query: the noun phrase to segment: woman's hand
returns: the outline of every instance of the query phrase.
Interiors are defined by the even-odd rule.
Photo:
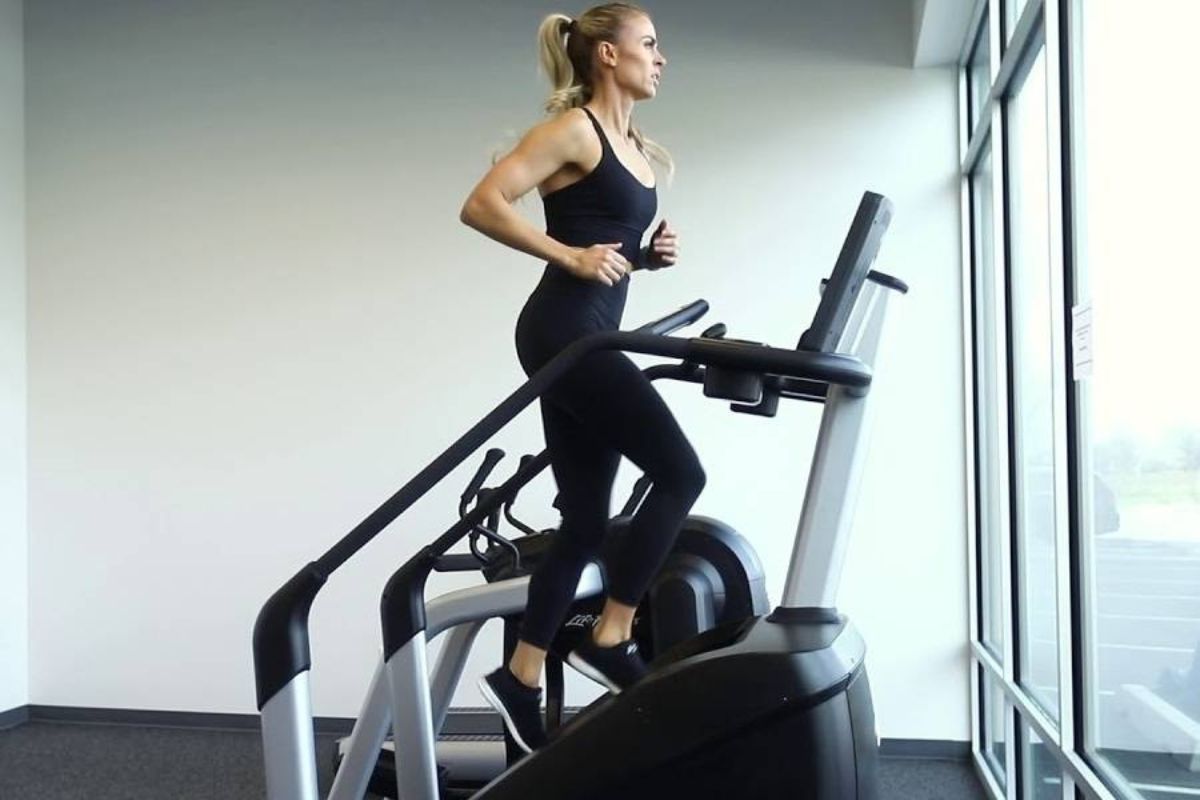
[[[622,246],[621,242],[612,244],[599,244],[584,248],[572,248],[572,258],[562,265],[572,274],[581,279],[600,282],[608,286],[615,286],[630,270],[630,262],[618,252]]]
[[[664,219],[651,237],[650,243],[645,252],[645,267],[652,270],[674,265],[677,261],[679,253],[678,236],[675,230]]]

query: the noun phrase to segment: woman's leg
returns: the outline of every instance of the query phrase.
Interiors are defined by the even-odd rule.
[[[547,649],[573,601],[579,579],[588,562],[597,556],[608,525],[612,486],[621,454],[600,440],[568,412],[551,402],[543,401],[542,410],[546,441],[559,494],[562,522],[544,559],[531,577],[528,603],[522,623],[519,642],[509,666],[514,675],[528,686],[538,685]]]
[[[546,740],[540,710],[541,692],[539,685],[548,647],[572,603],[581,573],[589,560],[596,556],[607,528],[611,490],[620,455],[592,436],[589,431],[562,409],[543,401],[542,410],[552,468],[559,488],[562,523],[542,563],[531,577],[528,600],[517,646],[508,664],[481,679],[480,691],[501,714],[511,735],[527,752],[539,748]]]
[[[638,367],[623,354],[610,352],[590,356],[576,378],[551,394],[555,401],[568,409],[593,437],[627,457],[653,481],[652,488],[631,521],[630,532],[623,549],[608,566],[609,596],[620,608],[614,608],[612,614],[631,614],[630,609],[636,608],[669,553],[686,516],[705,485],[705,475],[696,454],[665,403]]]
[[[705,475],[694,452],[664,402],[636,365],[621,353],[600,353],[588,358],[572,381],[550,393],[551,399],[568,409],[592,437],[618,450],[646,473],[654,485],[631,521],[629,534],[620,552],[607,564],[608,600],[591,637],[567,658],[575,668],[617,692],[637,682],[647,670],[632,639],[632,622],[637,607],[670,552],[686,515],[705,484]]]
[[[626,455],[653,480],[653,487],[632,520],[630,535],[623,552],[608,566],[609,598],[591,641],[571,654],[571,664],[617,691],[635,682],[646,669],[630,639],[633,612],[671,549],[683,521],[705,482],[704,473],[694,452],[667,407],[635,364],[619,353],[599,353],[588,357],[542,399],[547,445],[561,498],[562,526],[546,558],[532,578],[519,644],[508,666],[486,676],[479,685],[485,696],[504,716],[507,728],[527,751],[538,748],[545,739],[539,711],[541,693],[537,686],[549,643],[568,610],[584,566],[597,553],[607,529],[612,486],[621,453]],[[619,634],[622,646],[601,646]]]

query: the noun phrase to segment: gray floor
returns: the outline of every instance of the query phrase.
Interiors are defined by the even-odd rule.
[[[31,723],[0,734],[0,800],[196,800],[203,799],[244,800],[264,798],[258,733],[196,731],[125,726]],[[906,759],[885,759],[881,768],[884,800],[981,800],[986,797],[968,763]],[[327,790],[331,766],[332,738],[319,739],[322,788]]]

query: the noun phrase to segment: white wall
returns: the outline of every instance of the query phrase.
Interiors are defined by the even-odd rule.
[[[259,605],[284,579],[342,535],[521,381],[510,338],[517,312],[541,267],[459,225],[456,212],[495,148],[534,121],[547,88],[535,71],[534,28],[551,3],[211,2],[202,5],[47,0],[29,8],[30,479],[33,703],[247,713],[254,706],[249,633]],[[881,730],[886,737],[969,739],[960,369],[955,81],[953,70],[912,71],[912,8],[886,0],[831,1],[734,8],[681,0],[654,5],[668,65],[659,100],[638,109],[638,120],[678,158],[679,176],[659,202],[683,237],[686,258],[674,271],[636,277],[626,316],[632,325],[702,295],[736,336],[792,345],[816,307],[816,281],[830,269],[863,189],[889,195],[898,209],[879,264],[911,282],[914,292],[896,305],[878,388],[884,395],[841,601],[868,638]],[[697,511],[726,519],[755,540],[779,597],[816,423],[815,407],[789,406],[773,421],[733,415],[682,386],[666,390],[711,476]],[[418,544],[445,528],[472,461],[334,578],[313,608],[314,704],[320,715],[355,714],[378,648],[377,595],[388,575]],[[541,448],[537,418],[529,412],[496,440],[513,456]],[[548,479],[528,491],[518,508],[536,524],[553,524]],[[472,668],[497,662],[494,635]],[[569,702],[585,700],[591,689],[571,683]],[[541,225],[535,196],[520,207]],[[457,702],[482,705],[471,687]]]
[[[26,310],[24,104],[23,9],[21,0],[0,0],[0,712],[26,705],[29,697],[28,598],[28,533],[26,515]]]

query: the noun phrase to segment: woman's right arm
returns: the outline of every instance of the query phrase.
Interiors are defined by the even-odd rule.
[[[578,277],[613,285],[629,270],[629,262],[618,252],[620,244],[600,244],[585,248],[569,247],[537,229],[512,208],[515,200],[529,192],[567,164],[580,162],[583,158],[590,129],[582,115],[567,113],[539,125],[530,130],[513,151],[493,166],[469,195],[460,212],[462,222],[501,243],[541,259],[558,264]]]

